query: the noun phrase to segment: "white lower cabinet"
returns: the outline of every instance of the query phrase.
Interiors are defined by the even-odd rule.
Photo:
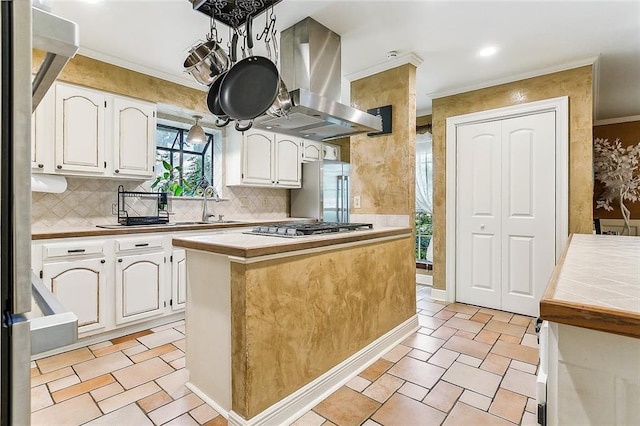
[[[115,282],[116,294],[116,323],[120,324],[162,314],[164,310],[164,280],[166,275],[164,269],[166,257],[163,252],[128,255],[122,255],[117,257]]]
[[[184,310],[186,302],[186,251],[182,249],[174,249],[171,256],[172,266],[172,292],[170,306],[171,304],[172,311]]]

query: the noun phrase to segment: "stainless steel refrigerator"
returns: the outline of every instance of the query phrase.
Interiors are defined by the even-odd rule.
[[[291,217],[303,217],[316,218],[321,221],[345,223],[349,223],[350,196],[349,163],[327,160],[302,164],[302,189],[291,190]]]
[[[25,425],[30,423],[30,358],[32,353],[43,352],[74,341],[77,337],[77,318],[62,307],[52,294],[31,271],[31,154],[31,112],[42,98],[61,69],[78,48],[77,25],[43,11],[33,9],[30,0],[1,0],[0,5],[0,31],[1,35],[0,70],[2,81],[0,89],[1,100],[0,123],[0,302],[2,322],[0,326],[0,425]],[[45,60],[32,80],[32,46],[47,52]],[[37,318],[31,318],[32,304],[39,306]]]

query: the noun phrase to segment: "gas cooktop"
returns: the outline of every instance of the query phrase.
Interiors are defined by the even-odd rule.
[[[250,231],[244,233],[248,234],[263,235],[270,236],[294,238],[312,235],[337,233],[368,229],[373,229],[373,225],[365,223],[344,223],[322,222],[316,223],[289,223],[255,227]]]

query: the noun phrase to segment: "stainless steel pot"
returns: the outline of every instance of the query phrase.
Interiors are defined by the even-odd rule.
[[[184,62],[185,71],[191,74],[198,83],[208,86],[212,84],[218,75],[228,70],[231,65],[231,59],[215,40],[210,40],[200,44],[192,50]]]
[[[279,79],[279,87],[276,99],[266,112],[267,115],[277,118],[287,116],[292,106],[292,102],[290,94],[281,76]],[[273,45],[274,55],[273,61],[276,66],[278,65],[278,60],[279,54],[276,39],[276,35],[275,26],[272,26],[273,29],[270,38]],[[269,59],[271,59],[271,49],[269,45],[269,34],[265,34],[265,39],[266,47]]]

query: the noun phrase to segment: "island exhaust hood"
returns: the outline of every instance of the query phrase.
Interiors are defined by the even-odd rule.
[[[254,120],[254,127],[318,141],[346,137],[365,132],[378,132],[382,130],[382,123],[380,118],[339,102],[341,94],[341,43],[340,36],[309,17],[281,32],[280,42],[281,76],[290,93],[293,105],[287,117],[278,118],[263,116]]]

